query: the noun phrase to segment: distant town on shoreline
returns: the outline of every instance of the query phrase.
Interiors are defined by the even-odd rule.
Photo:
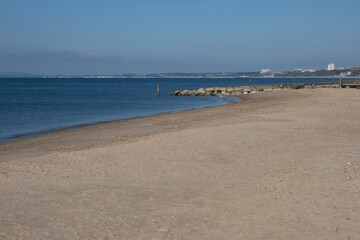
[[[335,68],[335,64],[330,63],[326,69],[317,70],[309,69],[303,69],[299,68],[292,71],[273,71],[270,69],[262,69],[257,72],[218,72],[196,73],[185,73],[181,72],[167,73],[136,74],[102,75],[47,75],[27,73],[12,72],[6,73],[0,73],[0,78],[246,78],[250,77],[259,78],[315,78],[322,77],[327,78],[350,77],[360,77],[360,67],[341,67]]]

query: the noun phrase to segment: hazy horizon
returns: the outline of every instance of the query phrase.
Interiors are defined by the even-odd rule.
[[[269,68],[275,71],[290,71],[296,68],[324,69],[331,62],[343,67],[360,65],[359,51],[360,33],[357,29],[360,18],[356,11],[360,6],[360,2],[352,0],[336,1],[332,0],[324,1],[268,1],[262,0],[254,1],[214,1],[208,0],[172,2],[168,1],[119,1],[111,0],[104,2],[89,0],[70,1],[66,0],[57,2],[41,0],[23,2],[11,0],[2,0],[0,6],[0,72],[20,72],[47,75],[100,75],[166,73],[179,72],[245,72],[258,71],[262,68]]]

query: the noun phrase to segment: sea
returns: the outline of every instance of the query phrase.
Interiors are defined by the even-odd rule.
[[[225,97],[205,96],[201,97],[181,96],[171,96],[175,90],[191,90],[210,87],[247,86],[249,82],[248,78],[22,78],[2,78],[0,82],[0,144],[73,129],[88,127],[94,125],[173,112],[204,108],[235,103],[242,100],[235,97]],[[305,78],[301,79],[283,78],[252,78],[251,85],[264,85],[325,82],[338,81],[338,79]],[[157,95],[157,83],[160,87],[160,96]]]

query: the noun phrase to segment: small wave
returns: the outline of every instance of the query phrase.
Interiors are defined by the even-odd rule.
[[[221,98],[225,101],[231,104],[233,103],[237,103],[242,101],[242,99],[238,97],[230,96],[218,96]]]

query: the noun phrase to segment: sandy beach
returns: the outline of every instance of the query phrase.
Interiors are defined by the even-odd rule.
[[[278,239],[360,239],[360,90],[356,89],[318,89],[285,90],[244,96],[244,102],[225,106],[167,114],[115,123],[0,145],[0,239]]]

